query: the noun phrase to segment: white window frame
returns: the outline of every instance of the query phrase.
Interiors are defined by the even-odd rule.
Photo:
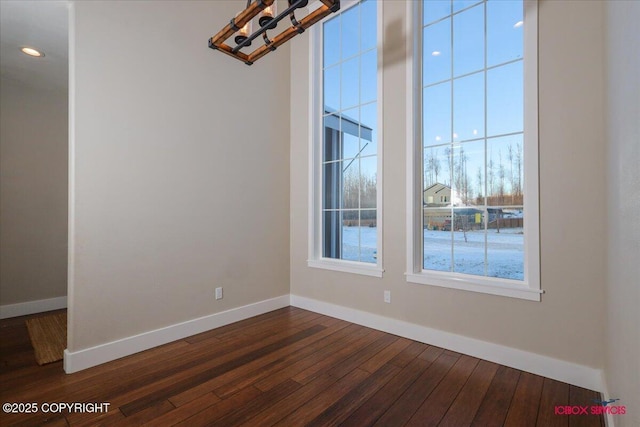
[[[323,257],[322,246],[323,233],[322,226],[322,196],[323,168],[321,167],[323,142],[322,133],[323,128],[321,111],[323,111],[322,98],[323,81],[322,76],[322,58],[323,26],[321,22],[310,28],[309,47],[309,66],[310,71],[309,94],[310,103],[309,114],[309,191],[308,256],[307,265],[311,267],[377,277],[382,277],[384,271],[382,262],[383,258],[382,242],[383,216],[382,212],[383,200],[382,193],[383,165],[382,86],[383,75],[381,66],[382,62],[382,1],[376,1],[377,13],[376,35],[377,63],[377,133],[378,137],[377,154],[377,184],[376,188],[377,234],[377,259],[375,264],[363,262],[329,258]],[[341,13],[358,4],[361,0],[341,0]],[[309,5],[310,13],[323,4],[319,1],[315,1]],[[333,14],[328,16],[325,21],[337,15]]]
[[[540,301],[542,292],[540,284],[539,201],[538,134],[538,105],[537,0],[524,0],[525,17],[524,36],[524,156],[524,206],[526,218],[524,225],[524,281],[471,275],[452,272],[442,272],[423,269],[422,248],[423,242],[422,183],[422,132],[421,91],[422,43],[422,1],[408,1],[407,14],[410,28],[407,49],[408,64],[407,71],[407,261],[406,282],[470,291],[536,301]]]

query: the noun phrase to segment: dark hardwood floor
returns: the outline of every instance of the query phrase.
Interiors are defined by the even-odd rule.
[[[40,409],[44,403],[106,402],[110,404],[107,412],[37,412],[30,414],[0,414],[0,425],[75,426],[117,425],[194,426],[387,426],[605,426],[601,416],[555,415],[556,405],[593,405],[598,393],[440,348],[431,346],[297,308],[289,307],[191,337],[70,375],[63,373],[62,361],[40,367],[35,361],[23,318],[0,320],[0,382],[2,402],[37,403]]]

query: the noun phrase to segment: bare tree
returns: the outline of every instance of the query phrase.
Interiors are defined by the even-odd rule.
[[[429,186],[438,182],[438,178],[440,171],[440,161],[438,157],[438,149],[431,148],[429,152],[425,152],[424,159],[424,184],[425,188]]]
[[[343,206],[341,207],[348,208],[359,208],[359,196],[360,178],[355,168],[349,168],[343,173]]]
[[[482,200],[484,191],[483,190],[483,174],[482,167],[478,166],[476,178],[478,183],[477,203],[482,205],[483,201]]]
[[[502,161],[502,157],[501,150],[499,150],[498,155],[499,166],[498,169],[498,185],[499,203],[504,205],[505,187],[505,177],[506,173],[505,171],[505,167]]]
[[[522,196],[522,159],[523,161],[522,144],[517,142],[515,155],[516,169],[516,175],[517,173],[515,192],[517,196]]]
[[[433,176],[431,168],[431,153],[425,150],[423,152],[423,188],[427,188],[433,184]]]
[[[436,148],[435,151],[435,153],[433,147],[431,150],[431,155],[432,165],[431,165],[434,176],[434,183],[438,182],[438,176],[440,172],[440,161],[438,157],[438,151]]]
[[[460,147],[457,155],[453,156],[452,155],[453,176],[453,184],[458,197],[463,204],[468,204],[470,191],[469,190],[469,182],[467,170],[467,156],[465,152],[464,147]]]
[[[448,180],[443,179],[443,184],[447,185],[447,186],[451,187],[453,170],[453,150],[449,147],[444,148],[444,155],[447,160],[445,163],[446,169],[447,170],[443,171],[444,177],[448,177]]]
[[[496,194],[495,183],[495,165],[493,159],[491,152],[487,166],[487,186],[488,196],[492,197]]]
[[[463,147],[461,147],[459,156],[460,168],[461,184],[460,188],[461,192],[461,197],[464,205],[468,205],[471,197],[470,184],[467,167],[468,156],[466,154]]]
[[[507,156],[509,163],[510,170],[509,171],[509,182],[510,186],[511,204],[514,205],[514,191],[515,187],[514,164],[514,152],[513,148],[510,143],[507,148]]]
[[[343,175],[343,181],[342,192],[343,208],[348,209],[356,209],[376,206],[377,198],[377,175],[369,176],[359,174],[355,168],[348,168]]]

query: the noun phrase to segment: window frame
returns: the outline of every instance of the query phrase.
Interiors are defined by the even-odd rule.
[[[407,13],[410,35],[407,45],[407,120],[407,259],[406,282],[537,301],[541,301],[540,270],[539,197],[539,167],[538,102],[538,45],[537,41],[538,25],[538,0],[524,0],[524,67],[524,121],[523,144],[524,206],[526,218],[524,225],[524,281],[423,269],[423,216],[422,207],[423,175],[422,110],[422,1],[408,2]]]
[[[337,14],[332,14],[316,25],[310,28],[309,47],[309,67],[310,71],[309,94],[309,183],[308,254],[307,266],[311,267],[376,277],[383,277],[383,208],[382,184],[383,180],[383,124],[382,85],[383,75],[381,66],[382,62],[382,2],[376,0],[376,42],[377,68],[376,72],[377,84],[376,104],[377,128],[377,149],[376,153],[377,169],[376,196],[376,222],[377,226],[376,249],[376,263],[329,258],[323,256],[323,224],[322,220],[323,174],[322,162],[323,134],[323,104],[322,50],[323,44],[323,22],[337,16]],[[359,4],[362,0],[342,0],[339,14]],[[323,4],[318,0],[308,5],[310,13]]]

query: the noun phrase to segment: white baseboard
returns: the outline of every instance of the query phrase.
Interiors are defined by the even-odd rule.
[[[232,323],[282,308],[290,306],[290,297],[289,294],[236,308],[173,325],[97,346],[72,352],[65,350],[64,355],[64,369],[66,373],[73,373],[158,346]]]
[[[291,305],[297,307],[344,320],[361,325],[414,340],[465,354],[507,366],[592,390],[601,391],[604,387],[601,370],[493,343],[487,342],[378,315],[304,297],[291,295]]]
[[[31,301],[20,303],[4,305],[0,305],[0,319],[10,318],[38,313],[67,308],[67,296],[53,298]]]

